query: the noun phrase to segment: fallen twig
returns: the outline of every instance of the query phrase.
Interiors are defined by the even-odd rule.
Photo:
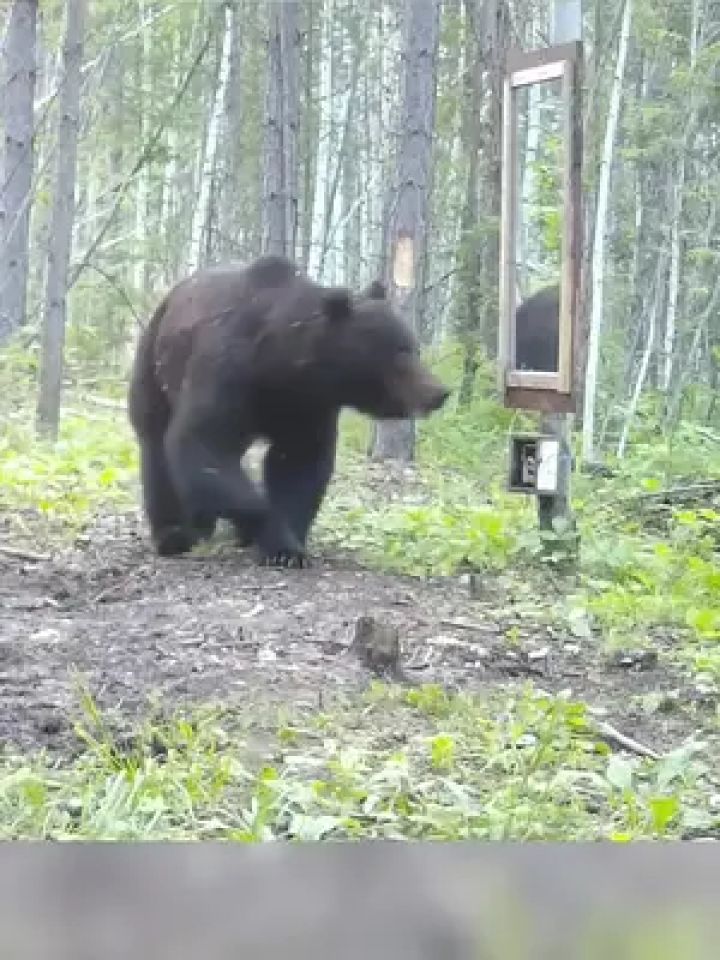
[[[646,501],[666,501],[671,502],[685,498],[715,494],[720,496],[720,483],[715,481],[704,482],[660,490],[640,493],[627,498],[628,502]]]
[[[449,618],[440,619],[440,624],[444,627],[454,628],[471,631],[480,632],[489,632],[496,633],[497,629],[491,624],[487,624],[465,620]]]
[[[656,760],[660,758],[659,754],[651,748],[644,745],[632,738],[622,733],[610,724],[605,721],[595,721],[596,732],[612,746],[620,747],[641,756]]]
[[[48,555],[35,553],[31,551],[0,545],[0,554],[15,559],[41,563],[42,562],[49,562],[52,558]]]

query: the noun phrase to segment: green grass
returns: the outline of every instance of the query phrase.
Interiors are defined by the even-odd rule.
[[[72,764],[53,765],[47,758],[5,758],[0,767],[0,837],[70,839],[228,839],[240,841],[382,838],[547,840],[671,838],[690,828],[714,828],[717,818],[708,808],[699,746],[689,746],[657,762],[624,760],[613,755],[593,734],[582,706],[530,690],[484,700],[446,694],[434,686],[408,691],[374,685],[362,701],[329,714],[307,713],[281,719],[264,754],[245,747],[248,724],[231,715],[205,710],[190,716],[148,721],[132,742],[115,742],[89,696],[84,696],[77,726],[88,747]]]
[[[19,414],[5,419],[0,429],[0,508],[11,520],[19,537],[40,535],[44,540],[74,534],[100,510],[115,511],[131,508],[136,501],[137,453],[129,431],[105,416],[89,419],[81,414],[63,417],[59,441],[55,445],[36,439],[31,421]]]

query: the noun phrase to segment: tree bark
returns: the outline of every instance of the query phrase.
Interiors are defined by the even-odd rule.
[[[603,307],[605,240],[608,214],[610,183],[615,139],[619,118],[632,15],[632,0],[624,0],[624,7],[617,63],[611,91],[598,187],[598,197],[595,218],[595,232],[592,263],[592,308],[588,342],[584,393],[582,439],[583,458],[587,461],[594,461],[595,407],[599,361],[599,352]]]
[[[63,55],[64,81],[60,95],[57,141],[57,161],[52,210],[40,362],[40,385],[37,409],[37,427],[40,434],[53,440],[57,439],[58,432],[66,318],[66,302],[74,217],[80,98],[81,64],[88,0],[68,0],[66,27]]]
[[[227,95],[227,88],[230,74],[232,45],[235,26],[235,12],[232,3],[226,3],[225,10],[222,51],[212,110],[208,125],[203,162],[199,180],[199,189],[192,222],[190,246],[187,268],[189,272],[197,271],[203,260],[203,253],[210,217],[210,211],[213,183],[215,174],[221,122]]]
[[[317,104],[318,119],[317,148],[315,159],[315,171],[311,205],[312,210],[308,259],[308,272],[315,280],[322,281],[328,214],[331,132],[332,114],[332,54],[331,35],[333,11],[333,0],[321,0],[319,8],[320,30],[319,63],[318,70],[319,74]]]
[[[241,206],[239,185],[240,167],[239,159],[242,140],[242,121],[243,99],[241,86],[242,54],[241,32],[240,25],[243,21],[243,6],[239,0],[235,0],[236,4],[234,16],[231,42],[229,72],[224,105],[224,133],[222,183],[218,215],[220,235],[219,244],[220,253],[223,259],[229,259],[238,255],[242,230],[239,220]]]
[[[660,308],[661,288],[665,274],[666,262],[666,257],[662,255],[658,259],[652,305],[642,311],[648,316],[646,333],[642,356],[636,380],[627,409],[617,449],[617,459],[623,459],[629,435],[649,369],[650,362],[655,345],[658,313]]]
[[[673,194],[673,209],[670,245],[671,249],[669,287],[664,332],[661,377],[661,389],[667,394],[671,392],[673,367],[675,362],[676,328],[679,296],[682,253],[682,222],[684,211],[684,199],[688,153],[691,149],[697,118],[697,102],[691,85],[689,97],[688,111],[678,164],[677,176]],[[694,79],[697,63],[700,17],[699,0],[692,0],[689,52],[690,75]]]
[[[389,294],[408,322],[415,327],[417,302],[426,250],[433,133],[435,117],[436,62],[438,53],[440,0],[408,0],[406,11],[404,101],[396,181],[397,194],[390,218],[388,235],[387,280]],[[415,421],[380,421],[375,427],[372,455],[374,459],[395,459],[412,462],[415,452]]]
[[[459,336],[463,351],[463,368],[458,400],[460,406],[467,406],[472,398],[478,362],[477,356],[480,321],[482,250],[477,230],[479,215],[478,210],[481,137],[481,74],[483,67],[475,23],[477,16],[474,0],[464,0],[465,59],[463,108],[461,112],[461,141],[467,167],[465,197],[460,217],[461,235],[458,254],[456,295],[460,298]]]
[[[2,100],[5,137],[3,163],[0,167],[0,343],[6,341],[25,321],[29,264],[30,198],[34,166],[33,115],[36,72],[36,55],[38,0],[15,0],[10,13],[4,45],[3,96]]]
[[[265,252],[295,258],[298,213],[297,180],[298,69],[299,52],[298,0],[285,0],[271,5],[269,12],[268,69],[264,154],[264,184],[263,207],[264,231],[263,248]]]
[[[133,283],[136,291],[141,294],[145,293],[148,281],[147,256],[147,228],[150,185],[150,165],[148,161],[139,172],[136,186],[135,203],[135,232],[136,236],[134,276]],[[139,0],[138,7],[139,28],[141,35],[138,54],[140,62],[139,66],[140,92],[139,96],[140,116],[139,128],[141,143],[146,141],[150,127],[150,107],[152,100],[151,80],[152,24],[148,22],[146,0]]]

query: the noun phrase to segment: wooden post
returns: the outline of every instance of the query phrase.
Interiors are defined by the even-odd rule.
[[[572,414],[545,414],[541,421],[541,432],[559,440],[558,486],[556,495],[537,495],[538,522],[541,529],[552,530],[554,520],[559,519],[572,525],[571,494],[572,454],[571,443]],[[582,39],[582,0],[554,0],[551,43],[557,44]],[[572,206],[572,215],[577,217],[580,198],[574,196]],[[574,131],[566,131],[566,135],[574,136]],[[576,256],[579,264],[580,251],[575,251]]]

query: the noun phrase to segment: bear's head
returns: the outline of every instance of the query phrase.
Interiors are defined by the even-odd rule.
[[[340,402],[376,419],[404,419],[424,417],[441,408],[451,393],[421,360],[419,344],[413,331],[392,306],[381,283],[375,280],[361,295],[354,296],[346,289],[324,290],[324,307],[331,333],[328,339],[329,357],[336,375]]]

